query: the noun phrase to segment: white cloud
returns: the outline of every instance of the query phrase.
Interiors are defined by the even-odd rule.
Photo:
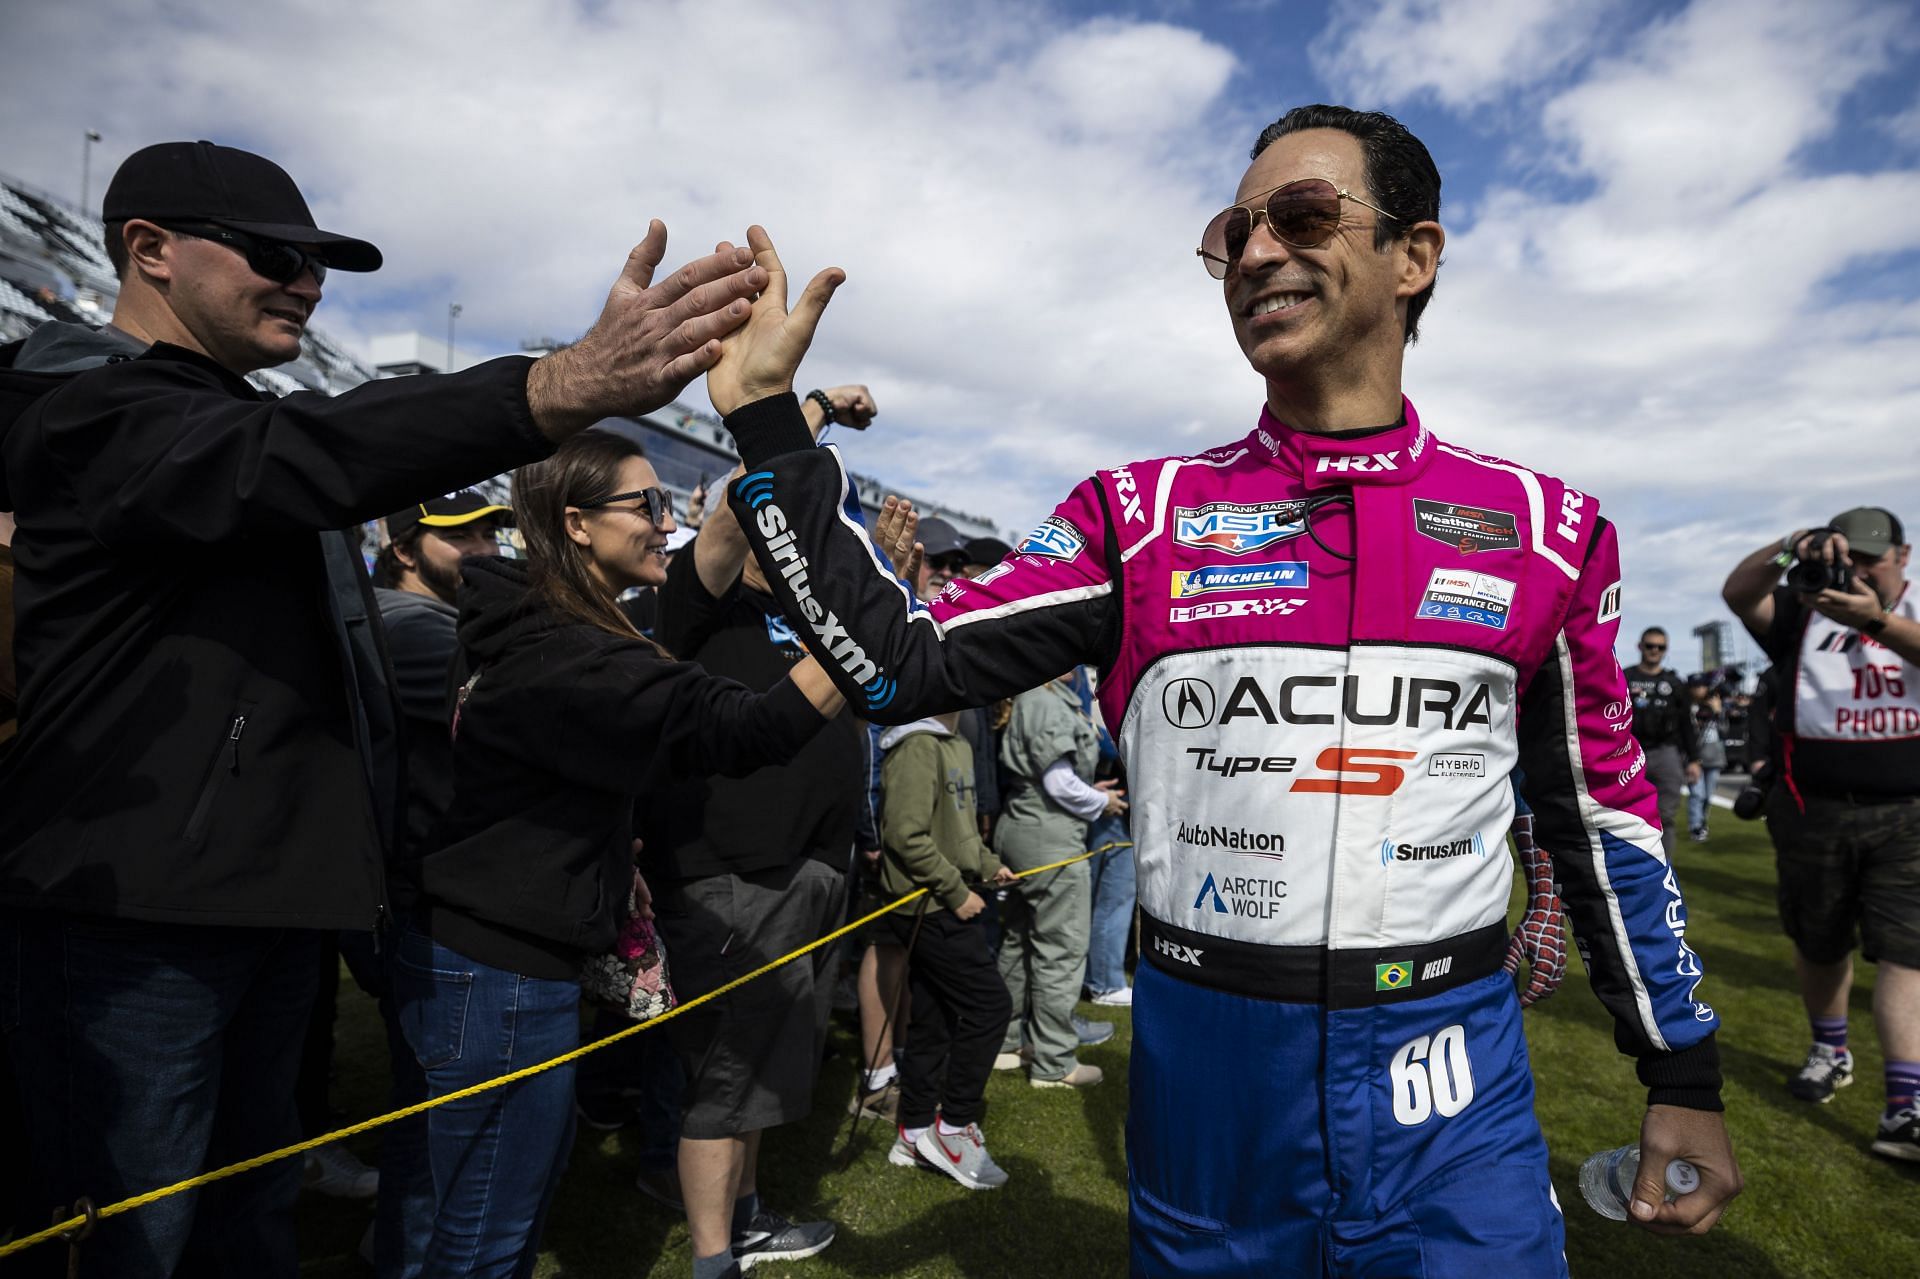
[[[1380,0],[1335,6],[1333,22],[1312,47],[1316,69],[1340,93],[1354,101],[1407,101],[1426,96],[1453,110],[1484,106],[1512,89],[1533,85],[1583,56],[1595,31],[1615,5],[1594,0]]]
[[[849,270],[805,374],[811,382],[869,381],[883,405],[878,425],[848,445],[853,465],[1026,527],[1093,467],[1221,442],[1247,430],[1261,392],[1190,249],[1235,176],[1251,136],[1223,136],[1235,53],[1181,25],[1064,18],[1008,0],[875,0],[799,7],[743,0],[596,6],[342,3],[258,6],[90,0],[9,9],[1,168],[56,191],[77,187],[80,127],[101,127],[93,187],[136,144],[205,135],[272,153],[300,178],[321,221],[380,242],[390,266],[375,278],[330,280],[322,324],[347,335],[403,327],[444,334],[446,303],[462,302],[461,345],[581,331],[649,215],[669,222],[675,262],[763,220],[799,278],[828,263]],[[1408,391],[1441,434],[1566,475],[1600,497],[1624,533],[1630,627],[1721,617],[1716,590],[1736,550],[1865,500],[1906,511],[1920,475],[1908,424],[1920,416],[1920,297],[1834,298],[1833,280],[1920,246],[1920,167],[1898,150],[1869,173],[1816,164],[1852,92],[1910,61],[1911,11],[1897,3],[1703,0],[1633,31],[1614,19],[1628,10],[1510,0],[1390,0],[1358,11],[1344,5],[1315,50],[1332,87],[1390,105],[1432,103],[1504,126],[1474,159],[1492,184],[1451,196],[1448,260],[1408,369]]]

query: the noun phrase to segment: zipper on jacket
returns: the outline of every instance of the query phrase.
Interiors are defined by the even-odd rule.
[[[198,839],[203,833],[215,798],[225,777],[239,774],[239,745],[247,723],[246,712],[236,712],[230,722],[221,753],[226,756],[226,768],[221,768],[219,754],[216,758],[183,830],[183,837],[189,840]]]

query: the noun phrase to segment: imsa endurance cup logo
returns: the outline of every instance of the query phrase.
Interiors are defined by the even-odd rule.
[[[1441,568],[1432,571],[1428,587],[1416,611],[1416,618],[1462,622],[1494,629],[1505,629],[1516,591],[1515,582],[1487,574]]]

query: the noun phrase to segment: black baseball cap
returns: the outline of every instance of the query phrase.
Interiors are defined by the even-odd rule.
[[[925,560],[931,561],[953,555],[965,555],[966,544],[952,524],[937,516],[931,516],[920,520],[917,530],[917,540],[923,545]]]
[[[462,490],[422,502],[386,517],[385,522],[389,539],[398,540],[412,533],[416,527],[441,528],[457,527],[488,516],[497,517],[501,523],[510,525],[513,521],[511,508],[488,500],[472,490]]]
[[[270,239],[311,248],[332,269],[370,273],[382,266],[382,253],[368,241],[318,229],[297,184],[281,167],[260,155],[204,141],[154,144],[133,153],[120,165],[106,191],[101,217],[108,223],[137,218],[158,222],[205,222]]]
[[[968,563],[989,566],[996,565],[1012,554],[1012,546],[996,537],[982,537],[969,540],[964,548]]]

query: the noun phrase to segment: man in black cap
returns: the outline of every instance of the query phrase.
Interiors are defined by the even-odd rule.
[[[1883,508],[1863,507],[1843,512],[1822,529],[1799,529],[1749,555],[1728,578],[1722,596],[1775,662],[1782,692],[1775,705],[1774,785],[1765,817],[1777,854],[1780,917],[1795,948],[1796,970],[1814,1041],[1804,1064],[1787,1082],[1795,1098],[1822,1104],[1854,1079],[1846,1027],[1856,936],[1863,956],[1879,965],[1872,1006],[1885,1060],[1886,1105],[1870,1148],[1883,1156],[1920,1162],[1920,848],[1920,604],[1906,576],[1910,553],[1899,518]],[[1801,560],[1785,586],[1777,586],[1781,569]]]
[[[381,256],[367,241],[318,229],[294,181],[268,159],[206,141],[146,147],[121,165],[104,199],[109,249],[122,280],[111,327],[97,332],[64,328],[0,351],[0,506],[17,514],[16,647],[20,679],[19,736],[0,763],[0,991],[12,992],[3,1029],[28,1112],[42,1205],[109,1202],[281,1144],[295,1133],[292,1079],[314,987],[320,931],[385,927],[383,860],[402,827],[397,720],[366,574],[337,530],[545,456],[556,442],[604,417],[654,410],[710,365],[768,275],[729,245],[653,283],[667,240],[657,220],[629,257],[595,326],[574,346],[539,360],[506,358],[443,377],[370,382],[341,396],[262,397],[244,375],[294,358],[329,269],[373,270]],[[297,1265],[290,1216],[300,1165],[285,1161],[102,1223],[81,1254],[85,1273],[292,1275]]]

